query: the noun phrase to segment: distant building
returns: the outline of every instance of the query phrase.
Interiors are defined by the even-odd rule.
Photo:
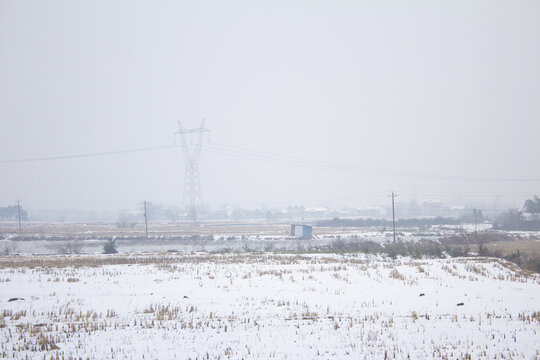
[[[322,218],[328,215],[329,212],[327,208],[323,207],[313,207],[309,208],[306,208],[304,212],[305,217],[314,218]]]
[[[311,239],[312,237],[312,226],[306,225],[300,225],[292,224],[291,227],[291,236],[297,237],[300,238]]]
[[[387,213],[385,209],[378,207],[369,207],[363,206],[365,207],[360,207],[356,209],[355,214],[356,215],[360,216],[365,217],[377,218],[386,216]]]
[[[422,215],[425,216],[442,216],[443,214],[443,204],[442,200],[438,199],[427,199],[422,202]]]
[[[540,220],[540,215],[539,213],[531,212],[522,212],[521,215],[524,221],[536,221]]]
[[[448,216],[451,217],[458,218],[463,217],[469,214],[470,212],[471,211],[464,206],[460,206],[456,205],[454,206],[450,206],[448,210]]]

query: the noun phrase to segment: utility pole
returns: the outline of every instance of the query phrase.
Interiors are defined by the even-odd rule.
[[[394,202],[394,198],[397,197],[397,194],[394,194],[393,190],[389,196],[390,197],[392,197],[392,211],[393,229],[393,240],[394,244],[396,241],[396,237],[395,222],[395,211]]]
[[[204,140],[204,134],[210,131],[204,127],[205,120],[203,120],[199,128],[193,129],[184,129],[179,121],[178,123],[179,129],[176,133],[176,135],[180,135],[184,158],[185,167],[184,188],[182,204],[183,208],[189,207],[189,214],[194,224],[198,218],[196,214],[197,206],[202,206],[202,199],[199,175],[199,165],[200,155]],[[189,135],[190,141],[187,140]]]
[[[18,201],[18,222],[19,232],[22,232],[21,217],[21,210],[20,201],[18,198],[17,203]]]
[[[477,233],[477,219],[478,221],[477,217],[478,213],[477,209],[473,209],[474,217],[474,227],[475,237]]]
[[[148,243],[148,220],[147,207],[147,203],[145,199],[144,202],[144,210],[145,226],[146,240]]]

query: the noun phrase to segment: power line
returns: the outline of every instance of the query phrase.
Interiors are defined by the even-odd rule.
[[[171,148],[176,147],[173,145],[161,145],[163,146],[158,146],[138,148],[122,150],[114,151],[103,152],[89,153],[70,155],[66,155],[43,157],[29,158],[6,160],[0,160],[0,164],[15,163],[38,162],[43,161],[62,160],[67,159],[86,158],[106,156],[123,154],[130,153],[134,153],[159,150]]]
[[[301,167],[320,169],[344,172],[370,172],[393,173],[400,173],[399,171],[353,166],[334,162],[302,158],[291,156],[273,153],[259,151],[237,146],[213,143],[208,146],[208,148],[211,152],[240,157],[249,158],[256,160],[260,160]]]
[[[211,143],[206,145],[202,151],[214,154],[259,161],[274,163],[288,166],[328,171],[333,171],[354,174],[376,174],[390,176],[421,178],[436,180],[477,182],[505,182],[536,183],[540,182],[540,178],[511,178],[489,177],[470,177],[447,175],[430,174],[398,170],[368,167],[351,165],[328,161],[310,159],[256,150],[238,146],[215,143]],[[57,160],[95,157],[160,150],[174,148],[176,145],[162,145],[157,146],[114,151],[44,157],[29,158],[6,160],[0,160],[0,164],[33,162]]]
[[[437,180],[465,181],[476,182],[540,182],[540,179],[528,178],[501,178],[479,177],[469,177],[429,174],[387,169],[366,167],[349,165],[333,162],[308,159],[259,151],[237,146],[213,143],[208,145],[205,151],[212,153],[229,156],[276,163],[285,165],[308,168],[335,171],[355,174],[378,173],[382,175],[405,177],[422,178]]]

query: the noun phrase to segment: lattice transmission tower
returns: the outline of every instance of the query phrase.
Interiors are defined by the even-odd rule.
[[[202,199],[199,172],[199,161],[202,148],[204,141],[205,133],[209,133],[209,130],[204,127],[205,120],[203,120],[199,128],[193,129],[184,129],[179,121],[179,129],[175,134],[180,136],[181,144],[183,151],[185,167],[185,171],[183,195],[182,204],[183,208],[188,210],[188,214],[192,221],[196,223],[197,217],[197,209],[202,207],[203,204]]]

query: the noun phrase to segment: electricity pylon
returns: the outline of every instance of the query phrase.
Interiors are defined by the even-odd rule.
[[[182,205],[184,209],[188,208],[189,216],[194,223],[197,219],[197,206],[202,207],[202,199],[199,172],[199,163],[201,151],[204,140],[204,134],[210,131],[204,127],[204,118],[199,128],[193,129],[184,129],[178,121],[179,129],[175,134],[180,135],[184,158],[185,168],[184,187]]]

